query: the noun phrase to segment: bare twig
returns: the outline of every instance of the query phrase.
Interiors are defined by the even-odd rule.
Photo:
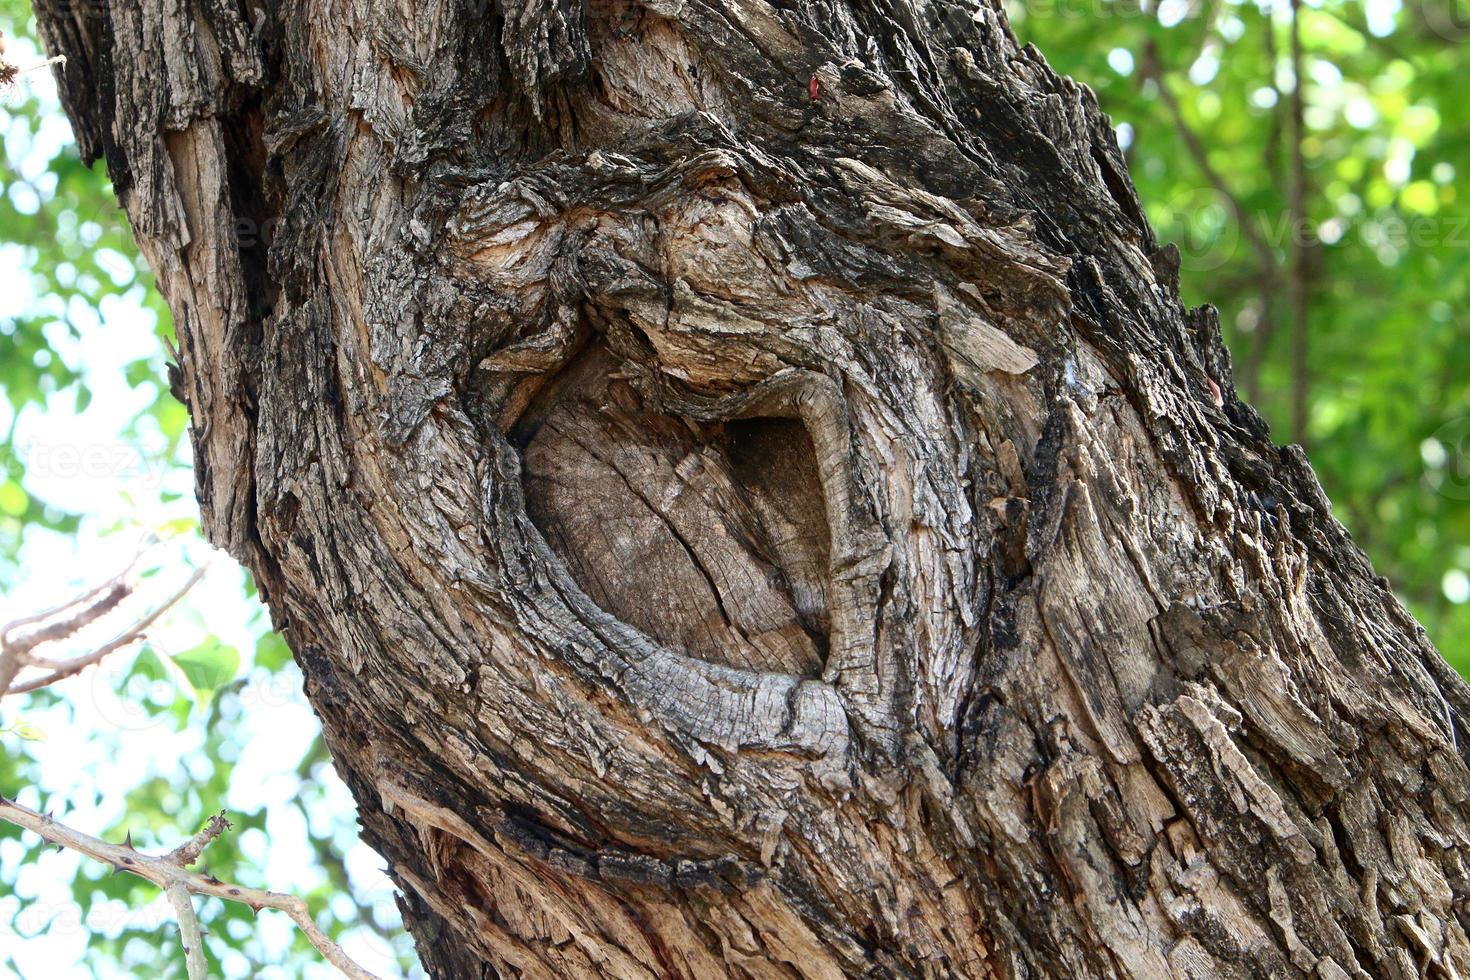
[[[133,590],[123,574],[69,602],[52,610],[18,620],[0,629],[0,699],[8,695],[33,692],[71,676],[99,662],[110,654],[143,639],[147,628],[176,603],[201,579],[208,566],[204,566],[195,571],[178,590],[111,640],[84,654],[59,660],[38,656],[32,652],[37,646],[66,639],[112,610]],[[15,683],[16,676],[27,666],[45,669],[47,673],[31,680]],[[18,627],[46,623],[17,639],[9,638]],[[46,620],[67,613],[71,614],[47,624]]]
[[[65,66],[67,59],[65,55],[58,55],[50,57],[39,63],[23,68],[17,69],[17,74],[25,74],[36,71],[55,65]]]
[[[1307,181],[1304,144],[1305,137],[1304,102],[1305,72],[1300,26],[1301,0],[1290,0],[1290,54],[1293,81],[1290,104],[1292,168],[1289,195],[1289,209],[1293,233],[1290,273],[1288,283],[1292,317],[1292,369],[1293,379],[1292,402],[1293,437],[1300,446],[1307,447],[1310,398],[1309,326],[1310,300],[1308,260],[1313,238],[1306,219]]]
[[[178,913],[192,980],[205,975],[194,970],[204,970],[202,940],[190,896],[205,896],[246,905],[256,912],[266,908],[285,912],[320,953],[345,975],[356,980],[379,980],[374,975],[357,964],[317,926],[305,901],[297,896],[225,883],[208,874],[188,870],[187,863],[196,860],[205,847],[229,826],[221,813],[187,843],[163,856],[147,855],[132,848],[130,841],[114,845],[60,824],[52,818],[0,796],[0,819],[31,831],[49,843],[81,853],[93,859],[145,879],[163,890]]]
[[[181,867],[190,866],[198,860],[207,846],[227,830],[232,829],[232,825],[223,811],[211,818],[202,829],[195,834],[191,839],[166,855],[166,859]]]
[[[18,637],[12,638],[13,625],[6,627],[0,642],[11,654],[26,657],[32,650],[41,645],[69,638],[111,611],[132,592],[132,586],[119,576],[105,585],[100,593],[89,601],[70,607],[76,610],[61,618],[54,619],[41,625]]]
[[[75,596],[58,606],[44,609],[9,622],[0,628],[0,638],[6,638],[19,629],[51,619],[92,600],[100,594],[126,578],[141,556],[141,551],[114,577]]]
[[[166,887],[166,896],[174,909],[180,932],[180,940],[185,953],[187,973],[190,980],[208,980],[208,967],[203,945],[202,931],[189,891],[185,885],[177,882]]]
[[[1256,285],[1261,301],[1261,312],[1256,340],[1244,379],[1247,392],[1254,398],[1257,386],[1259,358],[1274,330],[1273,298],[1280,276],[1276,255],[1261,232],[1249,210],[1210,160],[1206,146],[1185,118],[1181,105],[1167,84],[1157,46],[1151,40],[1145,44],[1140,64],[1140,77],[1153,81],[1183,143],[1198,169],[1217,194],[1228,204],[1233,218],[1255,256],[1257,268]]]
[[[1145,45],[1140,62],[1140,75],[1142,79],[1153,81],[1182,141],[1194,162],[1211,186],[1228,204],[1238,226],[1257,256],[1263,278],[1270,283],[1276,279],[1274,254],[1257,227],[1250,213],[1209,158],[1207,149],[1198,135],[1188,123],[1179,102],[1167,84],[1156,44],[1150,40]]]
[[[177,917],[190,980],[204,980],[209,976],[202,931],[192,899],[195,894],[245,904],[255,911],[269,907],[286,913],[327,960],[353,980],[377,980],[373,975],[356,964],[316,925],[305,902],[299,897],[224,883],[211,875],[189,870],[210,844],[231,827],[223,812],[211,818],[192,838],[162,856],[142,854],[132,846],[130,835],[121,845],[113,845],[70,828],[0,796],[0,819],[34,832],[49,843],[75,851],[149,881],[163,890]],[[70,638],[113,611],[133,590],[127,579],[125,572],[61,605],[0,627],[0,696],[39,689],[78,672],[144,637],[145,631],[199,581],[206,569],[197,569],[180,588],[114,638],[86,654],[61,660],[35,654],[36,647]],[[26,667],[45,669],[47,674],[15,684],[15,677]],[[30,629],[19,637],[13,634],[25,627]]]
[[[1282,118],[1286,102],[1277,74],[1279,58],[1276,39],[1276,26],[1273,6],[1262,11],[1264,52],[1267,69],[1267,82],[1275,96],[1271,109],[1263,166],[1273,185],[1279,186],[1285,183],[1280,179],[1282,136]],[[1261,372],[1277,328],[1278,320],[1274,313],[1275,295],[1272,282],[1262,281],[1259,294],[1262,314],[1255,330],[1250,349],[1245,354],[1242,381],[1250,401],[1254,403],[1259,400]]]

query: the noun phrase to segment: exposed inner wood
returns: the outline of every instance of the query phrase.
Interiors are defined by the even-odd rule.
[[[574,379],[557,386],[558,400],[545,414],[524,452],[527,510],[579,585],[604,609],[660,642],[709,661],[752,670],[815,676],[821,672],[825,647],[826,529],[810,440],[798,422],[757,419],[724,425],[699,423],[650,412],[632,386],[612,376],[615,360],[599,347],[572,368]]]
[[[763,526],[776,565],[781,570],[795,606],[808,632],[825,639],[830,626],[827,604],[830,553],[829,530],[812,439],[797,420],[774,418],[735,419],[725,425],[725,449],[734,475]]]

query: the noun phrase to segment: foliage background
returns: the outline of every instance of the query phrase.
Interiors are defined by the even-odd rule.
[[[1060,70],[1091,86],[1118,126],[1134,179],[1161,238],[1180,244],[1185,299],[1219,306],[1243,393],[1270,419],[1279,441],[1303,442],[1339,515],[1455,667],[1470,676],[1470,259],[1470,126],[1465,76],[1470,10],[1450,0],[1037,0],[1009,5],[1013,26]],[[164,340],[172,328],[99,169],[82,168],[44,74],[25,75],[0,107],[0,575],[0,614],[16,615],[116,570],[147,531],[167,538],[144,561],[156,596],[208,551],[195,531],[184,410],[166,394]],[[358,842],[349,798],[335,776],[300,692],[300,678],[238,569],[218,560],[208,579],[137,655],[0,711],[0,792],[62,814],[82,828],[167,846],[227,806],[238,829],[210,851],[214,874],[306,893],[326,928],[384,973],[415,971],[378,858]],[[0,976],[183,976],[170,918],[143,884],[40,849],[0,827]],[[223,976],[329,976],[292,930],[219,903],[204,905],[210,952]],[[0,25],[20,66],[39,61],[25,0],[0,0]]]
[[[1158,0],[1036,0],[1008,5],[1016,33],[1039,47],[1056,69],[1090,85],[1115,122],[1143,202],[1162,240],[1180,244],[1185,301],[1218,306],[1243,396],[1268,417],[1277,441],[1303,443],[1339,517],[1453,665],[1470,677],[1470,318],[1465,299],[1470,280],[1470,123],[1470,5],[1461,0],[1268,0]],[[1298,242],[1305,296],[1304,357],[1296,352],[1290,287]],[[1293,18],[1298,24],[1303,125],[1298,136],[1289,111],[1295,76],[1291,39]],[[1290,188],[1298,154],[1305,176],[1302,222],[1295,221]],[[1296,426],[1292,404],[1299,391],[1306,409],[1304,427]]]
[[[133,651],[45,692],[7,699],[0,707],[0,793],[116,842],[129,832],[140,849],[170,849],[223,808],[236,827],[208,849],[204,867],[223,879],[298,893],[309,900],[321,925],[361,962],[383,976],[418,974],[380,858],[359,841],[350,796],[333,771],[294,664],[239,567],[208,549],[198,534],[184,410],[167,392],[165,340],[173,329],[102,170],[81,165],[47,71],[26,73],[0,97],[0,395],[0,622],[44,608],[118,572],[146,542],[135,612],[172,592],[195,566],[215,558],[203,582]],[[171,911],[150,884],[39,845],[36,839],[0,822],[0,978],[184,977],[186,973]],[[274,978],[336,977],[284,916],[212,900],[199,904],[213,976]],[[0,0],[6,60],[22,68],[41,62],[27,0]],[[129,610],[122,610],[90,638],[101,642],[126,624]]]

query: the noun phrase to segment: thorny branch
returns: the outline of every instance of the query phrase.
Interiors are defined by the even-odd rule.
[[[0,697],[36,691],[73,675],[99,662],[107,656],[144,638],[147,628],[176,603],[203,577],[207,565],[195,571],[179,589],[112,639],[84,654],[62,659],[40,656],[34,652],[40,646],[69,639],[116,608],[133,590],[126,570],[102,585],[87,591],[60,606],[16,620],[0,628]],[[38,668],[47,672],[27,681],[16,682],[17,676],[27,667]]]
[[[177,912],[191,980],[199,980],[206,976],[201,934],[191,896],[211,897],[247,905],[256,912],[266,908],[285,912],[322,956],[353,980],[377,980],[375,975],[362,968],[317,926],[305,901],[297,896],[222,882],[209,874],[188,869],[213,840],[231,826],[222,813],[216,816],[189,841],[165,855],[148,855],[133,848],[130,837],[121,844],[112,844],[73,829],[13,801],[0,797],[0,819],[31,831],[49,843],[81,853],[93,859],[145,879],[163,890]]]
[[[223,812],[211,818],[193,837],[163,856],[144,855],[133,848],[130,835],[121,845],[112,845],[57,823],[53,819],[0,796],[0,819],[34,832],[47,841],[147,879],[164,891],[177,916],[190,980],[201,980],[208,975],[203,940],[192,896],[201,895],[247,904],[255,911],[269,907],[286,913],[324,957],[349,977],[374,980],[374,975],[359,967],[315,924],[304,901],[296,896],[226,884],[208,874],[188,871],[209,845],[231,826]],[[109,641],[84,654],[62,659],[40,656],[34,651],[43,645],[67,640],[112,612],[133,592],[129,567],[111,579],[55,607],[14,620],[0,627],[0,696],[36,691],[97,663],[110,654],[144,638],[146,630],[198,583],[208,566],[197,569],[180,588]],[[24,682],[14,680],[25,668],[38,668],[47,672]]]

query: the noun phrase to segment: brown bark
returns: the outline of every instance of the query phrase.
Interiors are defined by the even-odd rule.
[[[38,0],[43,35],[68,61],[63,90],[85,156],[104,157],[177,321],[204,521],[211,537],[251,567],[298,659],[370,841],[388,860],[425,965],[437,976],[783,977],[1450,976],[1470,972],[1470,781],[1464,751],[1470,695],[1345,535],[1299,449],[1279,449],[1235,393],[1213,310],[1180,307],[1176,252],[1156,245],[1094,97],[1017,45],[997,8],[931,0],[500,0],[307,0],[239,6],[219,0],[117,0],[105,8]]]

